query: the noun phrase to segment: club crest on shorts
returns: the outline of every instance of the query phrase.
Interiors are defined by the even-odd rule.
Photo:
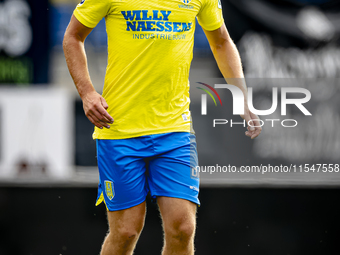
[[[107,196],[111,201],[114,198],[115,194],[114,189],[114,185],[112,181],[107,181],[103,182],[105,183],[105,191]]]
[[[181,0],[184,4],[188,5],[191,1],[192,0]]]

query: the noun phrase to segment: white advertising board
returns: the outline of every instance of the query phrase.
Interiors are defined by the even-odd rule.
[[[72,99],[66,91],[52,88],[33,87],[27,88],[6,88],[0,88],[0,178],[33,177],[68,178],[72,173],[73,157],[73,114]]]

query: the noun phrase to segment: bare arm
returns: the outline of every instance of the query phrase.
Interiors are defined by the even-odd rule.
[[[230,37],[228,32],[224,24],[218,29],[213,31],[204,31],[209,42],[210,46],[219,68],[222,74],[228,83],[237,86],[243,93],[245,102],[244,113],[245,114],[240,116],[245,119],[247,123],[252,123],[251,120],[253,120],[252,126],[260,126],[259,117],[251,112],[248,108],[247,96],[247,89],[244,78],[241,61],[238,51],[235,45]],[[245,134],[253,139],[257,137],[261,133],[262,127],[252,127],[248,126],[248,130]]]
[[[64,35],[63,48],[68,68],[81,98],[83,102],[84,111],[89,120],[98,128],[109,127],[108,123],[113,123],[113,119],[106,110],[108,106],[104,98],[96,92],[92,84],[89,73],[87,64],[87,60],[84,46],[84,42],[86,38],[92,30],[92,29],[82,25],[73,15]]]

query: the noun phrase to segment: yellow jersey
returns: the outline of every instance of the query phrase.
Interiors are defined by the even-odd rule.
[[[200,25],[206,30],[210,31],[218,29],[224,23],[223,19],[220,0],[84,0],[74,9],[74,15],[85,27],[94,28],[103,17],[105,17],[108,40],[108,62],[103,91],[103,96],[109,105],[108,112],[115,120],[110,129],[100,129],[96,127],[93,135],[93,139],[122,139],[154,134],[173,132],[190,132],[191,123],[189,89],[189,71],[193,53],[195,22],[196,16]]]

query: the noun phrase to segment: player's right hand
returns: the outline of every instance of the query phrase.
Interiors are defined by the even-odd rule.
[[[105,100],[100,94],[95,91],[87,93],[83,98],[82,97],[84,112],[88,119],[97,127],[101,129],[102,129],[103,127],[110,128],[110,124],[114,123],[114,119],[107,113],[108,105]]]

